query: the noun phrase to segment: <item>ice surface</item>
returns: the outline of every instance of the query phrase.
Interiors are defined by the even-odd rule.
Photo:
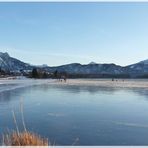
[[[54,81],[55,80],[47,79],[41,79],[43,80],[35,79],[0,79],[0,92],[11,90],[19,88],[31,86],[36,85],[40,85],[49,83]]]

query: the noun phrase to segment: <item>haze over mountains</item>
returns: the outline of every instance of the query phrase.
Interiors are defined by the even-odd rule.
[[[35,66],[25,63],[21,61],[10,56],[9,55],[8,53],[4,53],[0,52],[0,68],[5,71],[18,72],[27,71],[31,71],[34,67],[39,68],[51,73],[57,70],[57,71],[61,72],[65,72],[69,74],[74,74],[91,75],[95,75],[96,77],[100,75],[100,76],[105,75],[112,75],[110,76],[116,75],[127,76],[127,75],[131,77],[143,76],[148,75],[148,60],[146,60],[130,65],[124,67],[122,66],[111,63],[112,64],[99,64],[94,62],[88,63],[90,64],[83,65],[79,63],[75,63],[64,65],[52,67],[46,66],[48,65]]]

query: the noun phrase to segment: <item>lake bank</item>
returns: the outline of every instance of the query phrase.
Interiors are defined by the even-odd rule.
[[[62,85],[73,85],[88,86],[94,86],[109,87],[115,87],[119,88],[117,87],[124,88],[144,88],[148,89],[148,80],[146,79],[123,79],[125,80],[121,79],[117,79],[113,81],[111,80],[113,79],[68,79],[66,82],[62,81],[63,82],[56,80],[54,82],[50,82],[51,84]]]
[[[36,85],[40,85],[44,84],[49,85],[56,85],[63,86],[61,85],[68,86],[93,86],[106,87],[123,88],[143,88],[148,89],[148,79],[115,79],[113,82],[112,79],[67,79],[66,82],[64,80],[60,80],[60,81],[56,79],[31,79],[25,78],[27,79],[0,79],[0,86],[5,85],[5,86],[9,85],[13,86],[9,89],[13,88],[12,89],[16,87],[16,88],[23,87],[31,86]]]

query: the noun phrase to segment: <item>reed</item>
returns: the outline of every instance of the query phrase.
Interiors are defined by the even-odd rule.
[[[35,133],[28,131],[26,128],[24,117],[23,108],[23,103],[21,99],[20,105],[20,109],[22,120],[23,129],[25,129],[21,132],[20,133],[18,126],[15,113],[16,112],[12,111],[12,114],[14,122],[16,128],[17,129],[11,132],[10,133],[9,129],[7,133],[2,135],[3,139],[2,137],[2,142],[3,144],[1,145],[12,146],[49,146],[49,143],[47,138],[43,138],[39,135]]]
[[[16,131],[12,131],[14,132],[3,135],[3,145],[10,146],[47,146],[49,145],[48,140],[47,138],[43,138],[39,135],[28,131],[19,132],[19,133]]]

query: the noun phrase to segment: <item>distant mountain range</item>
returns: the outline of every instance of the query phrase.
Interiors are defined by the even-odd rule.
[[[51,73],[57,70],[57,71],[61,72],[65,72],[69,74],[82,75],[89,75],[97,77],[100,76],[107,76],[105,77],[112,76],[117,76],[121,75],[122,76],[137,77],[141,76],[143,77],[148,76],[148,60],[146,60],[130,65],[122,67],[124,66],[122,66],[111,63],[112,64],[99,64],[94,62],[88,63],[90,64],[83,65],[79,63],[75,63],[64,65],[52,67],[50,67],[46,65],[38,66],[34,66],[23,62],[19,60],[12,57],[10,57],[8,53],[4,53],[0,52],[0,68],[5,71],[17,72],[26,71],[31,71],[34,67],[39,68]]]
[[[5,71],[14,71],[27,70],[31,70],[32,69],[32,65],[31,67],[30,65],[19,60],[9,56],[9,54],[7,52],[5,53],[0,52],[0,68]]]

